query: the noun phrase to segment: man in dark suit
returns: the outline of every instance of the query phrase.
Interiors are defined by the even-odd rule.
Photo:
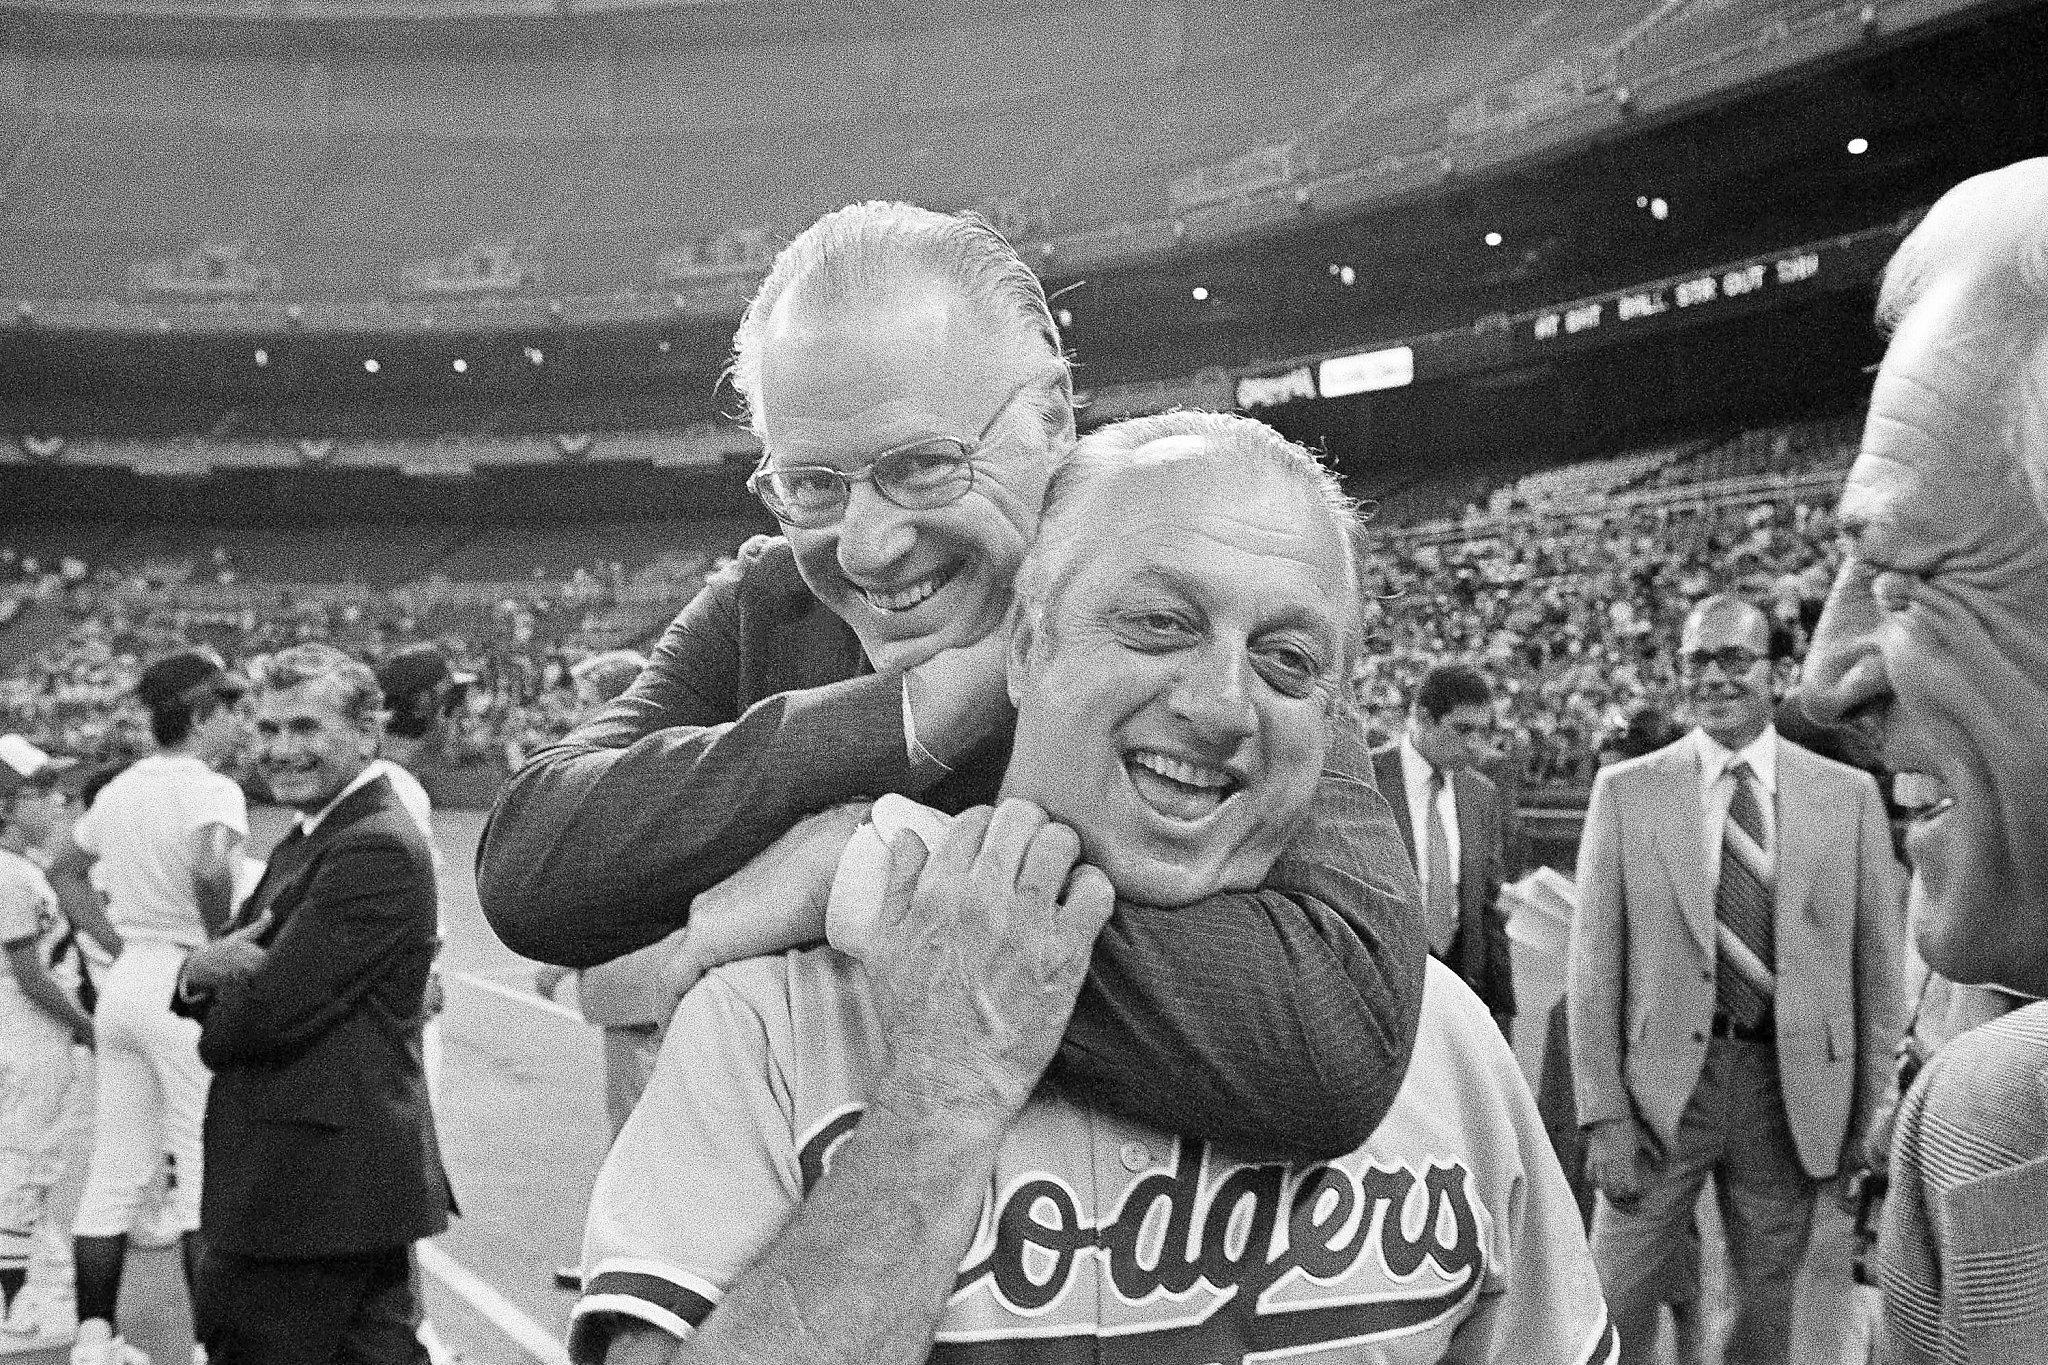
[[[444,1230],[452,1203],[433,1128],[421,1060],[427,976],[436,949],[435,888],[430,852],[385,778],[370,768],[379,740],[382,693],[369,669],[328,645],[303,645],[273,657],[258,682],[255,723],[260,769],[276,798],[302,813],[227,935],[188,958],[175,1007],[201,1021],[200,1055],[215,1074],[205,1118],[201,1231],[207,1247],[195,1307],[212,1365],[252,1365],[303,1360],[385,1362],[426,1359],[412,1329],[419,1309],[407,1266],[410,1243]]]
[[[1397,825],[1422,880],[1425,925],[1432,954],[1456,971],[1488,1007],[1504,1035],[1510,1035],[1516,1007],[1511,957],[1504,919],[1498,909],[1504,862],[1503,814],[1496,785],[1473,769],[1489,752],[1487,737],[1493,729],[1492,694],[1485,677],[1466,665],[1446,664],[1431,668],[1416,692],[1402,737],[1372,753],[1377,785],[1389,798]]]

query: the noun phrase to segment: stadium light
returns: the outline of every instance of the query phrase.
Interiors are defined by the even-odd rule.
[[[455,373],[460,374],[466,373],[469,367],[467,360],[462,358],[456,358],[451,361],[451,367]]]
[[[1866,138],[1858,136],[1849,140],[1846,147],[1848,154],[1854,156],[1860,156],[1868,151],[1870,144]]]
[[[1062,308],[1057,311],[1056,317],[1058,324],[1062,327],[1071,327],[1073,320],[1073,313],[1068,309]]]
[[[1667,201],[1661,197],[1657,197],[1650,200],[1649,210],[1654,220],[1663,221],[1669,217],[1670,209]]]
[[[254,364],[260,368],[268,366],[270,357],[266,349],[259,348],[254,351]]]
[[[380,363],[375,357],[367,358],[363,361],[363,368],[367,373],[375,374],[379,372],[381,368]]]
[[[1198,302],[1203,302],[1208,300],[1209,296],[1209,292],[1206,287],[1197,285],[1191,289],[1191,297]]]
[[[544,352],[539,348],[532,346],[525,346],[524,351],[525,357],[531,365],[538,366],[543,365],[545,358]]]
[[[670,352],[671,348],[671,341],[664,339],[657,342],[656,348],[659,353],[666,354]]]
[[[1484,237],[1485,245],[1491,248],[1496,248],[1502,245],[1504,239],[1501,233],[1497,231],[1488,231]]]
[[[1349,287],[1355,285],[1357,278],[1356,270],[1351,265],[1343,265],[1338,272],[1338,277],[1342,285]]]

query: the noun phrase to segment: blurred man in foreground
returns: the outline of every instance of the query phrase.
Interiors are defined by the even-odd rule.
[[[1944,196],[1902,246],[1884,275],[1878,317],[1893,331],[1839,513],[1849,549],[1807,659],[1804,696],[1819,719],[1872,718],[1882,727],[1884,761],[1921,795],[1905,844],[1915,873],[1914,935],[1928,965],[1947,978],[2036,998],[2048,993],[2048,160],[2036,159],[1971,179]],[[1880,1256],[1887,1349],[1896,1365],[2021,1365],[2048,1352],[2048,1005],[2033,1004],[1959,1036],[1930,1061],[1898,1112]]]
[[[1727,1227],[1735,1317],[1725,1355],[1730,1365],[1788,1360],[1795,1290],[1821,1181],[1857,1173],[1903,1019],[1898,957],[1902,936],[1902,888],[1875,782],[1868,775],[1779,740],[1774,730],[1767,618],[1741,599],[1716,595],[1697,604],[1684,625],[1679,654],[1696,728],[1670,746],[1599,771],[1581,839],[1567,991],[1573,1073],[1590,1177],[1597,1188],[1593,1248],[1629,1361],[1653,1360],[1658,1306],[1672,1274],[1689,1275],[1693,1208],[1711,1178]]]
[[[301,813],[226,935],[189,956],[179,979],[176,1009],[200,1021],[199,1054],[215,1077],[205,1116],[204,1261],[194,1313],[211,1365],[281,1365],[299,1361],[422,1362],[408,1252],[412,1241],[444,1231],[451,1202],[434,1132],[421,1057],[427,975],[437,946],[433,862],[413,820],[372,764],[380,739],[383,698],[370,669],[330,646],[309,643],[270,657],[258,682],[255,713],[259,770],[276,798]]]
[[[1019,716],[1000,806],[950,817],[892,796],[874,808],[892,843],[867,826],[850,844],[832,892],[833,949],[754,959],[715,971],[683,1000],[651,1088],[612,1151],[595,1191],[586,1254],[592,1274],[571,1338],[579,1361],[977,1359],[1057,1362],[1091,1358],[1110,1336],[1135,1358],[1187,1364],[1309,1350],[1331,1361],[1608,1361],[1613,1348],[1578,1218],[1511,1055],[1478,1000],[1439,963],[1428,970],[1416,1056],[1388,1118],[1365,1147],[1328,1163],[1267,1164],[1106,1114],[1042,1079],[1117,891],[1166,907],[1260,881],[1318,786],[1358,631],[1346,505],[1308,453],[1245,418],[1182,413],[1115,426],[1084,440],[1052,486],[1042,536],[1021,569],[1005,676]]]

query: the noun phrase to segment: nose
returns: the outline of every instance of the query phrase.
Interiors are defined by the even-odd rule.
[[[880,495],[870,480],[862,480],[849,489],[848,503],[837,527],[837,558],[843,574],[856,581],[872,581],[885,577],[888,570],[908,555],[917,542],[917,528],[909,513]]]
[[[1213,643],[1188,653],[1168,699],[1173,712],[1191,725],[1197,738],[1206,744],[1233,747],[1256,732],[1257,721],[1248,695],[1250,663],[1243,649]]]
[[[1893,694],[1877,638],[1883,610],[1873,593],[1870,570],[1852,558],[1839,571],[1808,651],[1798,691],[1799,702],[1811,718],[1823,724],[1841,724],[1863,709],[1876,707]]]

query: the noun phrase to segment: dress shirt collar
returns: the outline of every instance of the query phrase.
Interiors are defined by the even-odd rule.
[[[374,762],[368,765],[324,806],[318,811],[310,815],[301,812],[298,818],[298,827],[302,835],[310,836],[332,811],[344,800],[358,790],[381,778],[382,774]]]
[[[1746,762],[1752,774],[1767,795],[1774,797],[1776,792],[1777,737],[1774,725],[1767,725],[1762,732],[1739,751],[1732,751],[1696,726],[1691,732],[1699,759],[1704,787],[1710,789],[1724,774],[1729,765],[1737,759]]]
[[[1413,790],[1426,790],[1429,780],[1438,774],[1414,745],[1411,732],[1405,726],[1397,744],[1406,785]]]

